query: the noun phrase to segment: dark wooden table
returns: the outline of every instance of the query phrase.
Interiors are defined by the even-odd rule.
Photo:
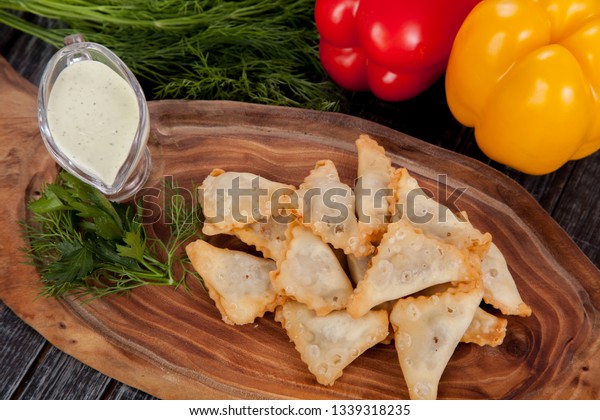
[[[368,94],[348,94],[352,104],[349,113],[390,127],[444,148],[464,154],[482,161],[513,178],[527,189],[550,215],[559,223],[596,266],[600,266],[600,153],[576,162],[571,162],[552,174],[541,176],[528,176],[489,160],[478,150],[473,137],[473,130],[462,126],[452,116],[446,104],[443,82],[441,79],[437,84],[415,99],[397,104],[381,102]],[[58,350],[22,321],[0,301],[0,399],[153,399],[145,393],[118,382],[92,369]],[[37,85],[44,67],[55,49],[34,38],[0,25],[0,52],[20,74]],[[47,25],[46,21],[38,19],[38,24]]]

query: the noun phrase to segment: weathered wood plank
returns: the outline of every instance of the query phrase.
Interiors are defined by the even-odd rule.
[[[11,64],[17,72],[36,85],[38,85],[45,67],[45,64],[57,50],[57,49],[38,39],[30,36],[20,35],[14,36],[17,32],[9,29],[9,33],[6,33],[6,26],[0,25],[4,28],[0,35],[0,39],[4,39],[0,45],[0,50],[2,54]],[[48,19],[37,17],[32,17],[32,22],[46,28],[56,27],[55,23]]]
[[[55,399],[59,400],[74,399],[98,399],[102,396],[110,382],[110,378],[81,363],[72,357],[67,355],[53,346],[43,358],[21,393],[17,397],[21,399]]]
[[[563,193],[552,215],[596,265],[600,266],[600,152],[595,156],[576,162],[572,173],[567,183]]]
[[[0,379],[0,399],[9,399],[13,397],[21,382],[27,375],[30,370],[35,364],[37,358],[45,344],[46,340],[33,329],[28,326],[0,301]]]
[[[106,396],[107,399],[116,400],[155,400],[156,398],[144,392],[124,384],[120,383],[116,381],[112,381],[116,384],[111,391]]]

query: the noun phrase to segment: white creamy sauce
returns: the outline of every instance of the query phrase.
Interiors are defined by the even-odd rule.
[[[139,119],[139,111],[136,96],[130,85],[107,65],[96,61],[79,61],[65,68],[59,75],[53,87],[48,100],[47,111],[49,127],[56,144],[68,159],[81,169],[100,180],[107,185],[112,185],[130,150],[137,130]]]

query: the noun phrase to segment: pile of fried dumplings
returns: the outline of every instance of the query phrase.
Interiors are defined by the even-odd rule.
[[[342,182],[332,160],[319,160],[298,187],[281,183],[250,173],[213,170],[198,189],[205,218],[202,232],[208,239],[191,242],[185,249],[194,268],[202,278],[225,323],[235,325],[251,323],[268,312],[274,312],[308,369],[320,384],[330,386],[343,375],[343,370],[364,352],[377,344],[394,342],[403,376],[411,399],[436,399],[442,374],[459,343],[472,343],[482,346],[499,346],[506,335],[507,320],[504,315],[529,316],[532,310],[522,299],[502,253],[488,232],[481,232],[471,224],[465,212],[454,212],[428,195],[406,168],[395,168],[383,148],[369,135],[361,135],[356,141],[358,158],[357,181],[353,188]],[[232,235],[257,250],[256,254],[217,247],[209,243],[212,235]],[[237,195],[231,191],[252,191],[257,194]],[[484,307],[495,309],[493,314]]]

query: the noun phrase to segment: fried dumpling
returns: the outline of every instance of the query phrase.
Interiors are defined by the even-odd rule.
[[[454,351],[473,319],[482,297],[482,291],[480,287],[473,287],[468,292],[449,292],[429,296],[409,297],[398,300],[390,316],[390,320],[395,332],[395,344],[403,375],[405,379],[411,399],[433,399],[437,397],[438,384],[444,370]]]
[[[277,261],[282,259],[285,251],[286,241],[285,235],[288,225],[273,217],[269,217],[264,219],[240,228],[233,229],[230,233],[234,235],[247,245],[251,245],[261,252],[264,257]]]
[[[213,246],[202,240],[198,240],[187,245],[186,252],[194,268],[202,278],[225,323],[232,325],[252,323],[257,317],[263,316],[265,312],[272,311],[283,302],[283,298],[276,293],[271,284],[269,273],[277,268],[274,261],[254,256],[243,252],[218,248]]]
[[[510,315],[529,316],[532,312],[531,308],[523,301],[519,293],[515,282],[509,270],[505,259],[501,251],[496,245],[492,243],[488,252],[481,263],[481,267],[484,289],[484,301],[498,309],[505,315]]]
[[[473,319],[467,330],[460,341],[466,343],[473,343],[482,346],[488,346],[495,347],[503,343],[506,333],[507,320],[496,316],[487,312],[479,306],[476,311]],[[457,288],[450,283],[446,283],[430,287],[418,293],[421,296],[431,296],[435,294],[441,294],[450,290],[457,290],[472,287],[468,284],[462,284]]]
[[[329,160],[318,161],[315,167],[305,179],[297,192],[298,200],[298,208],[295,213],[301,221],[326,242],[348,254],[352,253],[357,256],[369,255],[373,248],[369,243],[362,243],[359,238],[358,223],[355,212],[355,198],[352,189],[347,185],[341,182],[336,168],[333,162]]]
[[[324,316],[318,316],[306,306],[300,303],[288,300],[282,307],[277,308],[276,315],[276,320],[280,322],[293,342],[303,361],[321,385],[332,385],[343,373],[343,369],[347,366],[366,350],[385,339],[388,334],[388,314],[384,311],[372,311],[360,318],[354,319],[345,311],[336,311]]]
[[[466,251],[462,251],[451,245],[424,234],[406,221],[402,219],[389,225],[387,231],[377,249],[377,253],[372,259],[363,279],[359,282],[348,302],[348,311],[352,316],[359,317],[363,315],[378,304],[413,294],[434,285],[449,282],[470,281],[480,275]]]
[[[467,249],[483,258],[487,251],[492,239],[489,233],[482,233],[467,220],[455,214],[448,208],[427,195],[421,188],[416,179],[412,177],[404,167],[396,170],[393,175],[391,184],[394,191],[394,197],[392,211],[394,219],[401,217],[405,219],[428,235],[434,236],[442,241],[453,245],[460,249]]]
[[[462,337],[461,342],[468,343],[473,343],[482,346],[488,346],[495,347],[503,343],[506,333],[507,319],[497,317],[487,312],[483,308],[477,307],[473,320]]]
[[[287,245],[284,258],[277,265],[277,271],[271,272],[271,280],[274,287],[280,294],[290,297],[305,304],[319,315],[324,315],[332,311],[344,308],[353,290],[351,283],[331,248],[325,243],[308,228],[298,223],[292,223],[289,228],[287,234]]]
[[[271,216],[281,208],[288,206],[295,188],[290,185],[272,181],[251,173],[231,172],[225,172],[219,169],[214,169],[205,179],[199,189],[199,199],[205,218],[203,229],[204,235],[214,235],[224,233],[229,233],[233,229],[237,229]]]
[[[358,258],[348,254],[347,259],[351,281],[356,285],[363,279],[372,258],[372,255]],[[385,310],[389,313],[392,309],[394,304],[395,304],[396,300],[392,300],[381,303],[372,309],[379,310]]]
[[[410,175],[406,169],[399,169],[393,174],[394,198],[398,211],[404,214],[404,218],[427,234],[434,236],[442,241],[452,244],[461,249],[467,249],[482,258],[481,267],[485,290],[484,301],[501,310],[503,314],[509,315],[530,316],[531,308],[523,302],[512,276],[509,271],[505,260],[501,252],[493,242],[490,233],[482,233],[471,225],[465,212],[454,214],[451,210],[430,198],[421,190],[416,180]]]
[[[378,143],[367,135],[361,135],[356,141],[358,157],[357,182],[354,189],[356,198],[356,210],[358,221],[359,240],[364,243],[378,242],[385,231],[389,209],[388,199],[394,195],[390,187],[391,178],[393,170],[390,159],[386,156],[385,151]]]

